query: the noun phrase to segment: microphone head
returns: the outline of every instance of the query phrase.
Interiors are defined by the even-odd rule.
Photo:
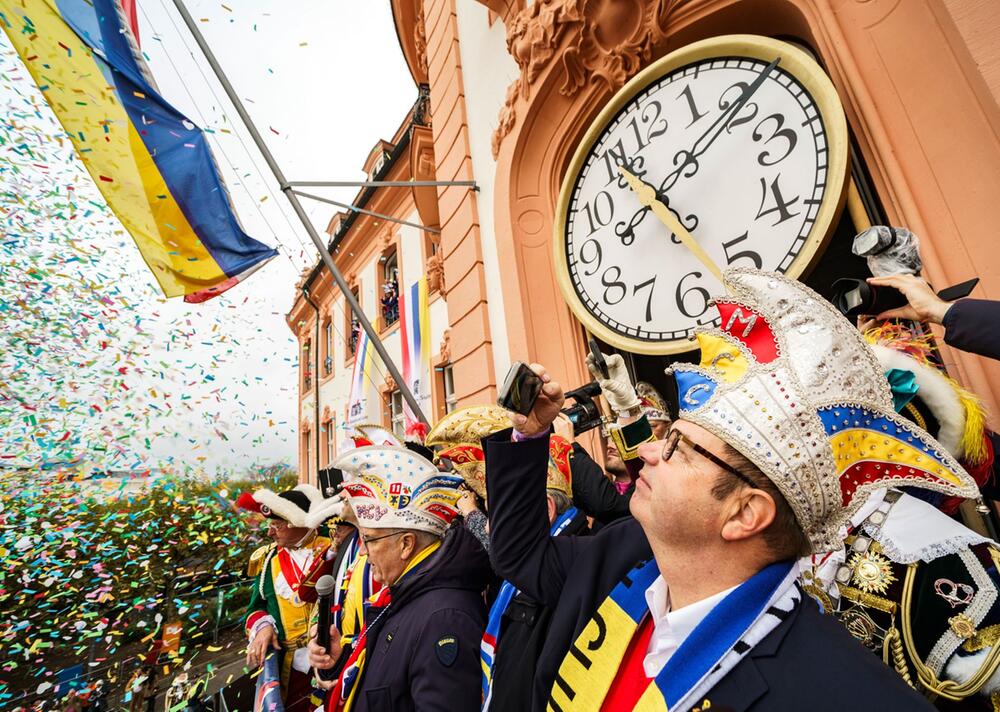
[[[332,594],[336,586],[336,582],[334,577],[330,575],[324,575],[319,578],[315,587],[318,595],[325,597]]]

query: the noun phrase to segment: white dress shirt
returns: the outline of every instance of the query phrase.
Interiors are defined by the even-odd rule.
[[[712,610],[723,599],[736,588],[735,586],[712,596],[684,607],[676,611],[671,610],[668,585],[661,575],[646,589],[645,596],[654,627],[643,663],[644,671],[648,678],[654,678],[659,674],[675,652],[697,626]]]

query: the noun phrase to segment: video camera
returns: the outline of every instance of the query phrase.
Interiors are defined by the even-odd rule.
[[[566,398],[573,398],[575,404],[560,411],[573,423],[574,437],[602,425],[602,416],[600,410],[594,399],[602,392],[597,382],[590,382],[578,388],[565,393]]]

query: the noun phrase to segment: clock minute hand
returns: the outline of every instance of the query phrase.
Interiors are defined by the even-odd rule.
[[[777,57],[766,67],[760,73],[744,91],[736,102],[732,105],[717,118],[705,133],[696,140],[689,153],[689,160],[695,159],[704,153],[714,142],[728,123],[731,118],[736,116],[767,78],[771,72],[780,63],[780,57]]]
[[[657,193],[654,187],[644,182],[620,165],[619,170],[643,206],[650,208],[660,221],[677,236],[681,241],[702,263],[717,279],[722,280],[721,271],[718,267],[673,214],[657,197]]]
[[[718,116],[704,133],[695,141],[690,150],[682,149],[675,154],[673,162],[677,167],[662,180],[658,192],[663,195],[674,186],[682,175],[689,178],[698,172],[698,159],[715,141],[732,118],[736,116],[779,63],[781,57],[777,57],[766,67],[744,91],[738,99]],[[644,220],[648,207],[644,207],[631,216],[630,220],[616,224],[615,233],[622,239],[624,244],[630,244],[634,236],[634,229]]]

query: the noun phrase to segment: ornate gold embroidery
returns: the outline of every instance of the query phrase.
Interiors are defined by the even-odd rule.
[[[963,649],[967,652],[973,653],[987,648],[994,647],[1000,640],[1000,625],[993,625],[978,631],[970,638],[963,643]]]
[[[880,627],[872,618],[863,606],[853,606],[847,610],[840,613],[840,619],[850,634],[871,650],[876,651],[883,647],[883,642],[887,634],[886,630]]]
[[[802,587],[803,591],[819,602],[822,607],[824,614],[831,615],[835,613],[836,607],[820,580],[818,580],[812,571],[803,571],[803,582]]]
[[[897,604],[891,600],[867,593],[851,587],[845,586],[839,586],[840,590],[841,596],[861,605],[873,608],[889,614],[895,615],[897,608]]]
[[[851,558],[849,565],[853,571],[852,583],[859,589],[870,594],[885,594],[889,587],[897,579],[892,571],[892,563],[887,558],[871,549],[865,552],[856,552]]]
[[[976,628],[974,623],[969,617],[964,614],[959,614],[949,619],[949,625],[952,631],[959,637],[967,640],[972,638],[976,632]]]

